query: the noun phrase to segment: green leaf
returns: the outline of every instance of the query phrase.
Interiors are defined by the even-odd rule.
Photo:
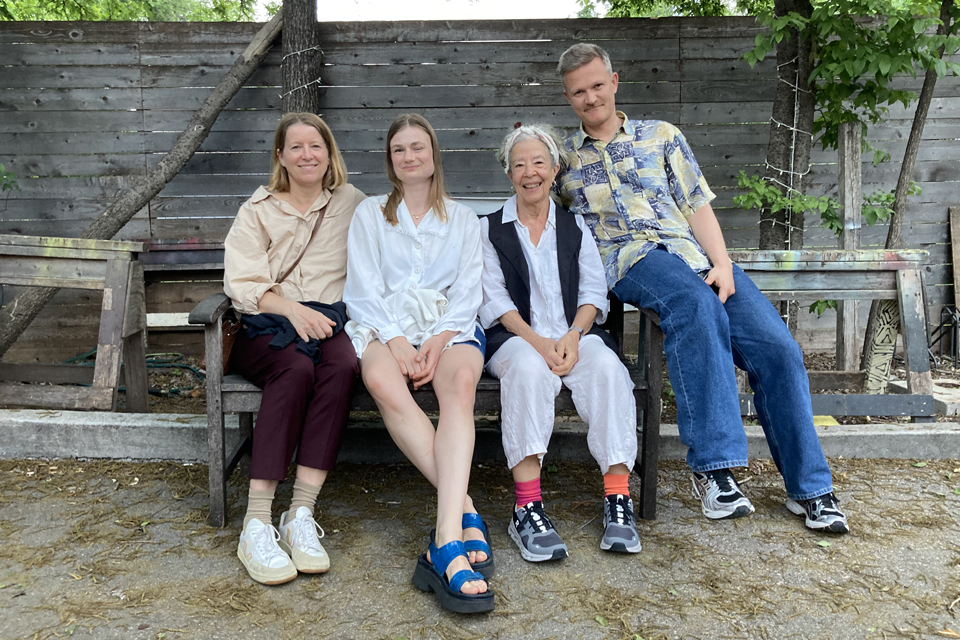
[[[878,60],[878,69],[882,75],[886,75],[889,73],[891,66],[891,62],[888,57],[884,57]]]
[[[676,589],[672,588],[670,588],[669,590],[668,588],[668,593],[675,596],[679,596],[679,594]]]
[[[601,626],[605,627],[609,624],[605,617],[601,616],[602,615],[598,615],[593,619]]]
[[[555,465],[548,465],[546,470],[550,473],[557,473],[559,470],[557,466]]]
[[[912,464],[912,466],[918,468],[922,468],[927,466],[927,464],[928,463],[920,461],[922,462],[917,462]]]
[[[817,541],[817,545],[824,548],[832,546],[832,543],[828,541],[823,540],[818,542]]]
[[[953,493],[959,495],[960,495],[960,487],[957,487],[953,489]]]

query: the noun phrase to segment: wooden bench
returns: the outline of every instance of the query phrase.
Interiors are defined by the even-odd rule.
[[[147,375],[144,350],[146,319],[143,271],[137,256],[146,249],[144,243],[12,235],[0,235],[0,285],[67,288],[103,291],[96,361],[94,368],[65,365],[0,363],[0,398],[0,404],[63,409],[115,410],[123,363],[128,411],[143,412],[147,411]],[[90,386],[59,386],[10,384],[20,382],[48,382]]]
[[[898,301],[907,374],[907,394],[828,393],[811,395],[814,415],[852,416],[877,415],[913,416],[914,421],[931,421],[935,411],[927,346],[927,327],[921,273],[928,252],[916,250],[802,250],[798,251],[731,251],[730,256],[750,277],[770,300],[870,300],[890,299]],[[810,372],[811,389],[855,391],[863,389],[866,373],[860,372]],[[752,394],[741,394],[742,415],[755,415]],[[896,342],[896,333],[886,338]],[[879,388],[887,388],[884,378]]]
[[[230,299],[222,293],[207,298],[195,307],[188,318],[191,323],[205,325],[206,372],[210,509],[209,522],[215,526],[226,526],[226,480],[241,458],[250,451],[254,414],[260,407],[261,390],[236,374],[222,375],[222,334],[220,326],[224,314],[231,310]],[[626,362],[635,386],[639,439],[638,457],[636,470],[641,480],[641,493],[638,499],[639,517],[655,520],[659,430],[661,410],[661,373],[662,333],[654,322],[646,318],[642,323],[636,363]],[[475,412],[481,415],[500,414],[500,381],[484,373],[479,383],[476,394]],[[623,346],[623,305],[613,298],[607,327],[619,345]],[[231,451],[226,450],[224,416],[228,413],[238,413],[240,437],[238,445]],[[426,411],[438,411],[437,398],[428,384],[412,393],[419,406]],[[353,411],[377,411],[376,404],[363,386],[359,384],[352,403]],[[569,390],[563,389],[556,402],[557,413],[575,413]]]

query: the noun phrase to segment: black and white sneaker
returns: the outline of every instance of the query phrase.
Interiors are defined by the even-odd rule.
[[[748,516],[755,510],[751,502],[742,493],[729,469],[721,469],[702,473],[694,471],[692,480],[694,496],[701,501],[702,511],[707,518],[716,519],[738,518]]]
[[[515,508],[512,521],[508,528],[509,535],[517,545],[524,559],[531,562],[538,562],[562,559],[568,557],[568,549],[559,536],[551,521],[546,515],[541,501],[535,501],[520,507]]]
[[[623,553],[637,553],[641,551],[641,544],[638,532],[636,527],[632,501],[627,495],[607,495],[604,500],[604,533],[600,546],[601,550]]]
[[[794,500],[789,498],[786,502],[786,506],[793,514],[805,517],[805,523],[808,528],[818,531],[825,531],[840,534],[844,534],[850,532],[846,517],[840,508],[836,497],[833,492],[807,500]]]

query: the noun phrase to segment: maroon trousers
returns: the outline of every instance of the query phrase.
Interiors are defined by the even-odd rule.
[[[296,461],[299,465],[324,470],[334,469],[348,417],[353,387],[359,375],[359,363],[351,342],[343,330],[321,344],[321,362],[316,366],[308,356],[296,351],[295,343],[279,351],[267,347],[273,336],[261,336],[250,340],[242,330],[237,336],[231,355],[231,369],[263,390],[262,400],[253,434],[251,479],[284,480],[294,450],[298,448]]]

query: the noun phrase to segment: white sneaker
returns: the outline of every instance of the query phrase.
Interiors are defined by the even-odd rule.
[[[279,529],[280,535],[279,546],[289,554],[297,570],[304,573],[322,573],[328,571],[330,567],[330,560],[319,540],[324,534],[322,528],[317,524],[308,508],[300,506],[294,515],[291,511],[284,512],[281,516],[281,523]],[[320,536],[316,535],[319,529]]]
[[[237,552],[239,558],[247,570],[251,578],[260,583],[271,585],[282,584],[293,580],[297,575],[297,570],[290,558],[276,543],[280,536],[272,524],[264,524],[261,520],[254,518],[245,527],[241,534]]]

